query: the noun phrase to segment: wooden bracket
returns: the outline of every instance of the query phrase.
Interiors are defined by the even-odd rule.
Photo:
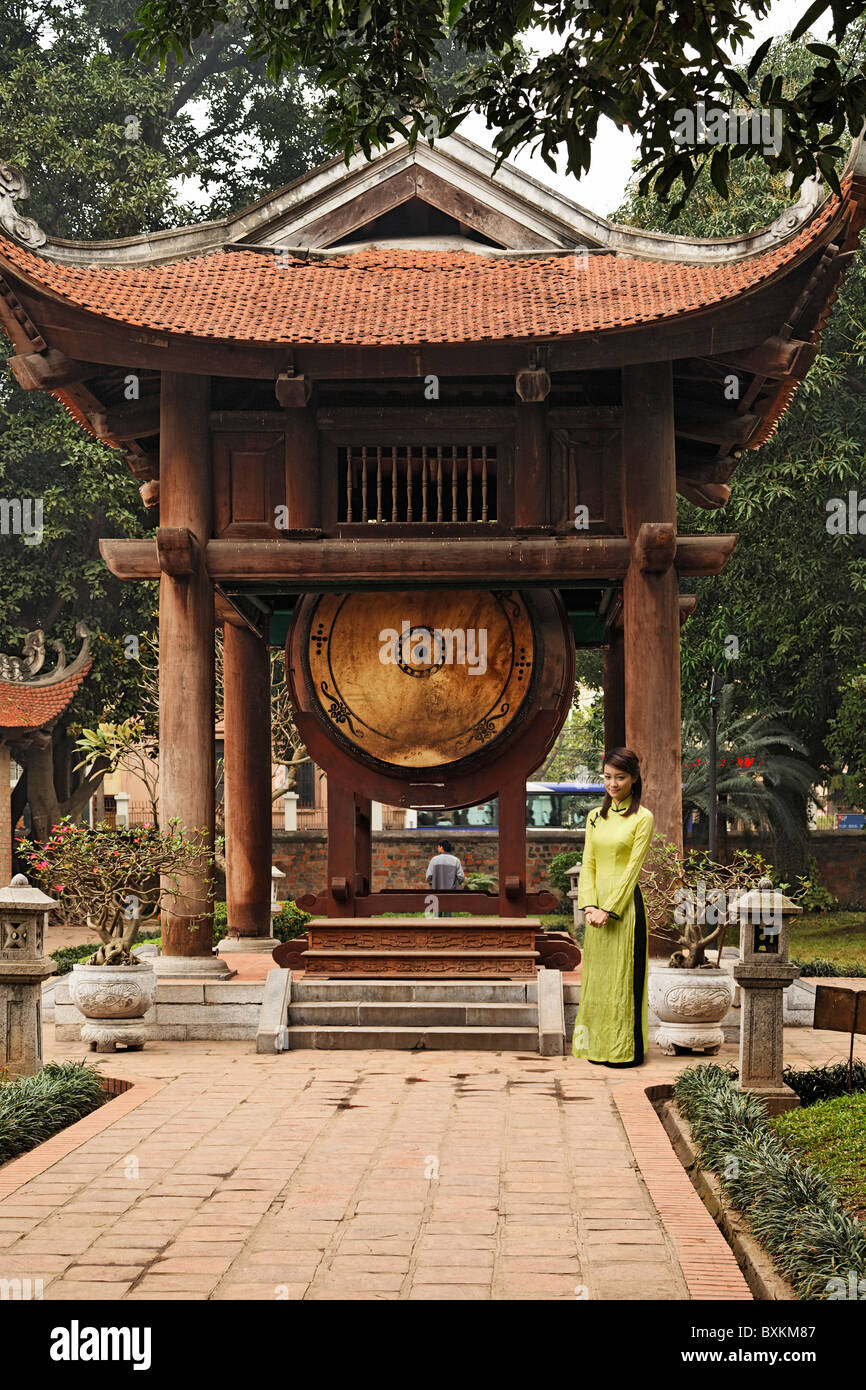
[[[158,527],[156,534],[157,553],[160,570],[165,574],[175,578],[189,577],[196,571],[199,555],[199,551],[195,536],[186,528],[182,527]]]
[[[159,479],[152,479],[145,482],[140,486],[139,490],[142,501],[146,507],[151,508],[159,506],[160,496],[160,484]]]
[[[91,424],[98,439],[103,442],[118,441],[122,442],[160,433],[160,404],[158,398],[151,397],[122,405],[118,405],[102,411],[94,411],[91,416]]]
[[[69,358],[60,350],[51,348],[43,353],[35,352],[10,357],[7,362],[21,388],[25,390],[52,390],[73,382],[79,382],[95,375],[100,371],[98,365]]]
[[[678,603],[679,605],[679,617],[681,628],[696,608],[698,603],[698,597],[694,594],[679,595]]]
[[[517,372],[515,379],[515,387],[518,397],[523,401],[529,403],[537,403],[546,399],[551,389],[551,379],[549,373],[543,368],[531,367]]]
[[[350,896],[350,888],[348,880],[345,876],[333,876],[330,881],[330,891],[333,897],[339,901],[347,901]]]
[[[504,888],[505,896],[508,900],[513,901],[519,899],[522,893],[522,880],[520,876],[514,875],[507,875],[504,880]]]
[[[310,378],[301,374],[297,375],[286,372],[278,374],[275,385],[275,394],[280,405],[289,408],[301,408],[307,405],[311,397],[312,385]]]
[[[677,546],[677,538],[674,526],[670,523],[652,522],[643,522],[640,528],[634,544],[634,561],[642,573],[665,573],[674,562]]]

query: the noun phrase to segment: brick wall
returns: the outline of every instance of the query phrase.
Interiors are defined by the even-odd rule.
[[[809,850],[817,862],[822,883],[835,893],[843,906],[866,907],[866,831],[820,832],[810,834]],[[424,887],[424,870],[435,849],[438,833],[434,828],[414,832],[384,831],[373,836],[373,889]],[[273,863],[288,875],[279,890],[281,897],[295,897],[325,888],[326,876],[327,832],[321,829],[293,832],[274,832]],[[529,831],[527,837],[528,890],[533,891],[550,886],[545,877],[545,867],[558,853],[574,850],[576,860],[582,855],[583,832]],[[468,873],[498,874],[496,832],[469,833],[464,836],[453,833],[449,836]],[[772,846],[763,840],[729,836],[729,851],[742,847],[759,850],[772,862]]]

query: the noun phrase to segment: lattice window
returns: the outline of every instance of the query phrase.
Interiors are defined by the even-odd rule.
[[[428,445],[353,446],[338,449],[339,520],[343,523],[428,523],[465,524],[497,521],[497,454],[496,445]]]

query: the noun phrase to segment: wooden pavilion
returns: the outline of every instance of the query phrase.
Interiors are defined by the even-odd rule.
[[[765,229],[740,238],[704,241],[617,227],[535,182],[456,135],[431,147],[396,144],[374,159],[334,160],[228,220],[108,242],[52,241],[14,205],[27,185],[7,169],[0,209],[0,319],[14,351],[9,364],[22,387],[51,392],[89,433],[124,452],[148,505],[161,508],[156,540],[102,540],[104,562],[123,580],[160,579],[161,798],[165,813],[194,828],[214,825],[214,623],[225,627],[227,889],[231,932],[247,940],[269,936],[271,810],[268,645],[283,642],[300,733],[329,778],[329,867],[320,907],[335,917],[381,913],[385,895],[371,893],[370,799],[408,806],[469,805],[495,793],[500,797],[500,917],[521,917],[540,904],[526,893],[524,783],[551,745],[571,703],[575,645],[603,647],[606,742],[636,749],[658,831],[681,842],[679,628],[695,601],[679,592],[679,578],[719,573],[737,536],[677,534],[676,493],[709,510],[724,506],[741,452],[767,440],[811,362],[866,210],[866,156],[855,146],[837,199],[808,182],[798,203]],[[191,880],[164,927],[162,973],[202,969],[210,953],[209,933],[190,929],[198,885]],[[468,670],[458,637],[485,631],[485,669]],[[394,662],[379,664],[384,631],[399,634]]]

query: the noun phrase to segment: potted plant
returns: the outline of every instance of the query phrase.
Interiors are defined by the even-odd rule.
[[[43,846],[24,840],[20,849],[34,876],[60,899],[67,920],[85,922],[102,940],[90,960],[74,965],[69,982],[72,999],[87,1019],[81,1037],[99,1052],[112,1052],[119,1042],[137,1051],[147,1039],[142,1019],[154,1002],[157,978],[151,964],[137,959],[131,952],[137,934],[157,918],[164,901],[179,891],[179,876],[214,862],[200,831],[187,834],[175,819],[162,829],[155,826],[116,828],[103,824],[93,829],[75,824],[68,817],[53,828],[50,838]]]
[[[675,845],[656,834],[642,871],[641,886],[649,926],[659,936],[667,937],[677,944],[666,966],[656,966],[649,972],[649,1004],[660,1023],[654,1039],[666,1055],[692,1050],[715,1056],[724,1040],[721,1024],[732,1004],[736,988],[732,976],[720,966],[727,925],[738,921],[735,900],[767,874],[770,867],[759,854],[738,849],[727,866],[711,860],[704,850],[693,850],[681,857]],[[707,960],[708,948],[715,948],[715,961]]]

